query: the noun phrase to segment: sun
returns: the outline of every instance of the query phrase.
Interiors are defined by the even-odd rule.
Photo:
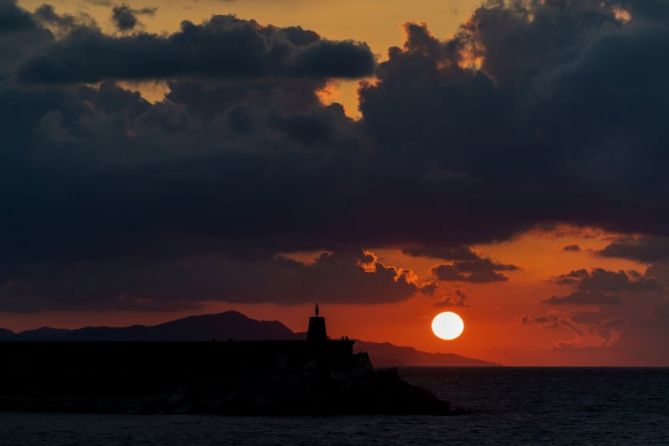
[[[458,314],[448,311],[450,312],[443,312],[435,316],[431,324],[434,335],[439,338],[445,340],[453,340],[459,337],[464,332],[464,321]]]

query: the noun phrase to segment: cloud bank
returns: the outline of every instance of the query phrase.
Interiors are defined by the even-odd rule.
[[[407,24],[405,46],[389,49],[388,60],[378,65],[365,43],[332,41],[299,27],[279,28],[229,16],[215,16],[200,24],[184,22],[176,32],[163,36],[140,31],[109,36],[81,18],[70,19],[49,8],[30,13],[9,0],[0,0],[0,187],[3,218],[0,223],[0,310],[147,308],[188,308],[208,300],[293,303],[321,300],[377,302],[405,300],[418,289],[408,274],[391,265],[364,266],[364,248],[397,247],[411,255],[448,260],[436,272],[438,279],[477,283],[506,280],[510,265],[477,257],[467,246],[506,240],[532,227],[566,223],[652,236],[668,236],[665,111],[669,102],[669,64],[662,55],[669,51],[669,10],[662,1],[552,1],[489,5],[478,9],[454,38],[443,41],[430,34],[426,25]],[[350,120],[338,104],[322,105],[316,93],[332,78],[368,78],[360,87],[361,120]],[[120,85],[120,80],[161,80],[170,86],[165,100],[153,104]],[[331,252],[313,266],[288,262],[280,253],[317,250]],[[333,276],[347,284],[333,289]],[[294,278],[303,288],[290,287]]]

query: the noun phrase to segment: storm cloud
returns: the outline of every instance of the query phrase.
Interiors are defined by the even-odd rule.
[[[278,302],[284,304],[311,302],[344,303],[377,303],[402,301],[413,295],[417,289],[408,276],[408,272],[384,265],[368,254],[348,251],[322,254],[312,263],[306,264],[281,256],[254,259],[212,254],[150,259],[114,258],[96,262],[80,262],[55,265],[43,268],[33,266],[15,278],[4,281],[0,290],[2,311],[29,312],[39,308],[43,310],[103,310],[108,309],[154,311],[166,311],[178,309],[201,309],[203,302],[212,301],[245,302]]]
[[[366,44],[349,41],[331,41],[322,39],[317,33],[297,27],[281,28],[260,25],[254,21],[242,20],[232,16],[215,16],[200,25],[187,21],[182,22],[178,32],[165,36],[143,33],[126,36],[109,36],[96,28],[82,27],[75,29],[65,37],[54,41],[40,49],[27,60],[18,75],[21,80],[29,82],[54,83],[95,82],[107,79],[158,79],[194,76],[224,78],[257,78],[288,77],[323,78],[334,77],[353,78],[370,75],[374,67],[374,58]],[[137,25],[130,22],[134,11],[127,9],[114,9],[116,26],[123,30],[132,29]]]
[[[365,43],[326,40],[314,32],[297,27],[279,28],[229,16],[215,16],[200,24],[184,22],[178,31],[165,35],[142,32],[109,36],[90,24],[74,22],[60,34],[49,30],[46,21],[66,17],[48,8],[32,15],[9,0],[0,0],[0,186],[2,219],[0,223],[0,308],[15,311],[64,308],[189,308],[210,300],[293,303],[312,301],[379,302],[405,300],[418,289],[401,265],[360,266],[363,249],[399,248],[409,255],[443,259],[435,274],[440,280],[479,283],[504,281],[515,267],[477,256],[468,246],[507,240],[531,228],[562,223],[656,236],[669,236],[665,164],[667,160],[665,112],[669,103],[669,37],[667,8],[659,1],[547,1],[480,7],[454,37],[443,42],[431,34],[426,25],[407,24],[405,46],[390,49],[387,60],[379,64]],[[350,119],[339,104],[323,105],[316,94],[330,79],[370,77],[360,88],[361,120]],[[120,84],[119,80],[161,80],[170,88],[164,100],[152,104]],[[589,272],[572,283],[578,301],[609,290],[592,288],[605,274]],[[318,250],[333,253],[311,266],[284,259],[281,253]],[[649,286],[646,278],[614,275],[601,280],[633,287]],[[350,284],[333,288],[331,276]],[[296,290],[287,277],[305,284]],[[621,8],[629,10],[630,20],[620,14]]]

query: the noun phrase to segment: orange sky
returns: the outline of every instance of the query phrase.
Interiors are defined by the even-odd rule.
[[[603,248],[610,240],[610,235],[589,230],[587,235],[573,230],[563,233],[533,231],[503,244],[476,247],[477,252],[504,263],[511,263],[520,267],[518,271],[508,273],[510,280],[506,283],[451,285],[444,286],[445,290],[461,289],[467,296],[467,308],[437,308],[434,304],[444,292],[433,296],[418,296],[400,304],[322,306],[322,313],[328,317],[330,334],[334,336],[347,335],[373,341],[387,341],[398,344],[411,345],[426,351],[449,352],[481,358],[506,364],[528,364],[541,365],[611,363],[625,360],[614,351],[583,355],[555,352],[552,347],[557,341],[569,340],[572,336],[568,330],[562,328],[551,330],[521,324],[523,315],[544,313],[550,310],[539,301],[560,292],[561,287],[547,281],[552,277],[580,268],[600,267],[616,271],[634,269],[644,272],[645,266],[633,262],[616,259],[605,259],[595,256],[592,251]],[[285,322],[294,330],[305,330],[306,317],[311,311],[311,306],[285,307],[273,305],[223,305],[221,309],[234,309],[259,317],[275,317]],[[431,333],[430,322],[438,312],[447,310],[458,312],[465,319],[465,333],[455,341],[441,341]],[[417,259],[404,255],[398,250],[374,250],[383,263],[412,269],[423,280],[430,279],[429,269],[440,262],[436,259]],[[583,252],[563,252],[563,246],[576,243],[581,246]]]
[[[501,262],[516,264],[520,270],[506,273],[510,278],[509,282],[484,284],[442,284],[442,289],[434,296],[419,295],[401,303],[365,305],[321,305],[322,312],[328,319],[329,334],[334,337],[343,335],[373,341],[385,341],[433,352],[449,352],[511,365],[610,364],[625,363],[626,358],[614,351],[608,350],[578,354],[554,351],[555,342],[569,340],[574,336],[565,328],[548,329],[521,324],[522,316],[545,313],[551,309],[539,301],[560,292],[560,286],[548,281],[552,277],[577,269],[599,267],[617,271],[634,269],[643,272],[644,266],[630,261],[600,258],[592,252],[605,247],[612,236],[598,231],[564,228],[553,232],[533,231],[501,244],[475,247],[476,252]],[[190,314],[190,312],[166,313],[108,312],[49,313],[11,315],[11,319],[4,318],[3,325],[11,329],[24,329],[46,324],[62,327],[78,327],[88,325],[117,325],[157,323]],[[272,304],[239,304],[213,303],[201,313],[236,310],[254,318],[280,320],[295,331],[305,331],[308,316],[312,313],[312,305],[283,306]],[[383,263],[414,270],[418,284],[430,279],[430,268],[440,263],[438,259],[414,258],[404,255],[397,249],[372,249]],[[458,312],[465,319],[465,333],[455,341],[441,341],[431,333],[430,321],[438,312],[447,310]],[[466,307],[439,308],[434,305],[443,295],[451,295],[456,288],[467,294]],[[563,252],[563,246],[576,243],[581,246],[582,252]]]

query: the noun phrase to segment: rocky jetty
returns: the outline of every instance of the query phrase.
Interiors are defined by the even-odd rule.
[[[334,368],[318,361],[309,362],[300,370],[251,370],[234,378],[192,381],[162,392],[142,395],[134,390],[117,389],[114,395],[95,393],[40,391],[0,397],[0,411],[38,411],[106,413],[163,414],[207,414],[251,416],[388,414],[397,415],[451,415],[463,412],[451,410],[449,403],[441,400],[425,389],[409,384],[401,379],[396,369],[374,369],[366,353],[359,353],[352,356],[349,364]]]
[[[448,415],[453,414],[449,403],[441,400],[425,389],[409,384],[401,379],[396,369],[374,369],[366,353],[358,353],[352,357],[348,367],[332,368],[314,361],[307,364],[302,370],[278,371],[252,375],[238,381],[216,382],[206,382],[185,386],[171,394],[155,400],[141,410],[148,413],[197,413],[235,415],[292,415],[413,414]]]

